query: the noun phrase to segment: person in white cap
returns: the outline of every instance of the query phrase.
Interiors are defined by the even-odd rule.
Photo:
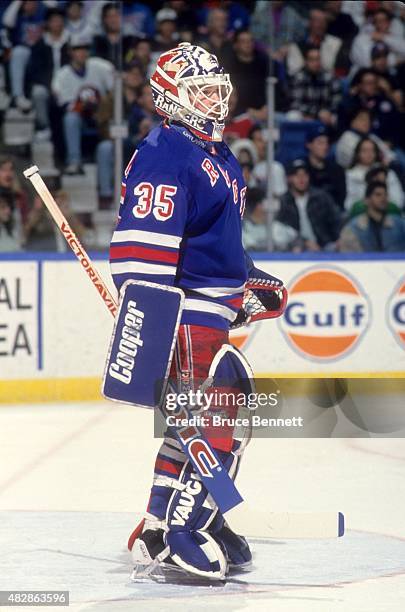
[[[157,33],[154,38],[153,50],[156,54],[156,56],[160,55],[162,52],[170,50],[179,40],[179,35],[177,31],[177,14],[173,9],[167,8],[163,8],[157,12],[155,20]]]
[[[73,35],[70,42],[70,63],[62,67],[55,75],[52,82],[52,90],[57,102],[63,113],[63,130],[65,139],[67,163],[65,173],[70,175],[84,173],[81,166],[82,160],[81,141],[82,129],[90,113],[95,110],[99,97],[104,95],[113,88],[113,65],[109,62],[100,58],[89,58],[89,48],[92,40],[83,35]]]

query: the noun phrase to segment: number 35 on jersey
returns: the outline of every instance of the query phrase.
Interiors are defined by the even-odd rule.
[[[133,208],[133,215],[137,218],[143,219],[151,214],[159,221],[165,221],[172,217],[174,210],[174,203],[172,197],[177,193],[177,187],[172,185],[161,184],[156,187],[156,191],[152,184],[148,182],[140,182],[134,189],[134,195],[138,197],[138,202]]]

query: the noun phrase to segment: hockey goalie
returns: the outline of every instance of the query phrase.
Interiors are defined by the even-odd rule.
[[[163,118],[161,125],[150,132],[137,148],[124,174],[119,220],[111,242],[110,259],[112,276],[121,296],[121,338],[143,347],[154,334],[156,348],[141,376],[144,387],[156,361],[165,359],[170,387],[178,392],[198,388],[209,378],[214,381],[219,371],[231,380],[233,389],[251,378],[250,369],[243,356],[229,344],[229,327],[242,325],[259,318],[279,316],[285,304],[282,282],[256,268],[244,251],[241,239],[241,223],[247,190],[239,165],[222,138],[232,86],[229,77],[219,65],[216,57],[197,46],[183,43],[161,55],[150,81],[156,110]],[[130,536],[129,545],[135,564],[134,579],[159,576],[171,571],[181,576],[212,580],[223,580],[233,568],[246,568],[252,560],[247,540],[232,531],[184,450],[174,429],[168,428],[156,459],[149,503],[143,520]],[[246,442],[235,437],[232,428],[226,427],[219,434],[208,427],[201,432],[231,478],[235,479]],[[142,291],[162,291],[151,301],[160,322],[147,329],[142,309],[133,298],[125,300],[126,292],[135,280]],[[110,370],[116,383],[130,389],[133,371],[142,366],[140,350],[135,358],[111,364]],[[176,302],[173,291],[177,289],[183,297]],[[133,403],[145,404],[147,400],[133,398]],[[181,308],[178,320],[172,308]]]

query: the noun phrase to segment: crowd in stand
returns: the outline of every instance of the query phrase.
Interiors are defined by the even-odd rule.
[[[266,250],[268,243],[267,214],[267,75],[276,76],[274,121],[279,139],[270,181],[276,212],[270,231],[274,250],[299,252],[327,250],[340,252],[405,251],[404,187],[405,183],[405,6],[401,1],[361,1],[205,0],[135,1],[110,2],[102,0],[2,0],[0,4],[0,122],[4,122],[8,108],[35,115],[35,143],[52,142],[56,167],[65,175],[81,175],[85,159],[97,164],[99,208],[113,208],[114,150],[111,128],[114,118],[114,71],[123,75],[123,114],[128,133],[123,145],[125,163],[138,143],[160,120],[155,111],[148,81],[158,56],[181,41],[191,41],[216,54],[230,75],[234,87],[224,136],[239,161],[249,188],[243,231],[245,247],[250,250]],[[17,178],[13,157],[7,154],[0,157],[0,251],[56,249],[58,238],[38,199],[30,203]],[[298,126],[304,134],[298,155],[283,155],[281,142],[287,126]],[[60,191],[55,195],[80,236],[86,235],[81,218],[70,211],[67,193]]]

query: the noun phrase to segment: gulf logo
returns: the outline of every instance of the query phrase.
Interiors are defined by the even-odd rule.
[[[280,326],[294,350],[303,356],[316,361],[331,361],[344,357],[356,346],[368,326],[370,318],[370,306],[364,291],[356,280],[350,277],[345,271],[335,268],[326,268],[312,268],[295,279],[289,287],[289,301],[284,315],[280,320]]]
[[[388,304],[388,324],[395,338],[403,349],[405,349],[405,280],[403,279],[396,288],[390,298]]]

